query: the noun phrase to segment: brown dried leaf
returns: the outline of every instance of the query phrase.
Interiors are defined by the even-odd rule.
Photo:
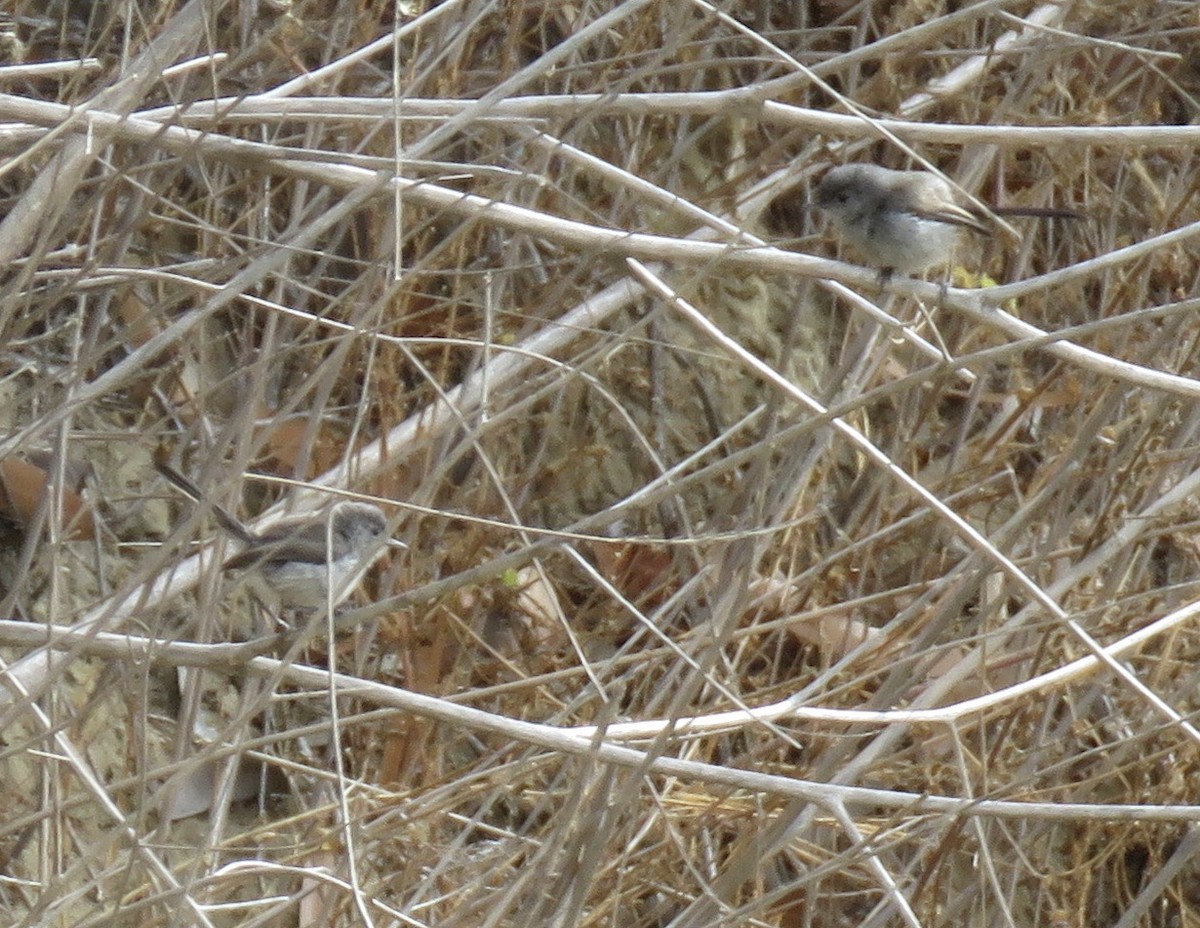
[[[294,417],[281,422],[271,421],[265,429],[264,461],[263,466],[272,471],[282,474],[294,474],[307,448],[308,455],[304,462],[302,477],[311,478],[336,464],[344,441],[337,429],[324,422],[318,423],[316,436],[309,447],[307,442],[312,424],[307,417]]]
[[[50,475],[42,468],[16,456],[0,460],[0,514],[10,519],[22,527],[28,527],[35,517],[50,481]],[[66,537],[72,540],[88,540],[95,537],[95,527],[91,513],[85,507],[85,502],[80,494],[69,488],[63,488],[61,500],[63,521],[68,528]]]
[[[650,594],[660,591],[673,563],[672,556],[668,551],[644,544],[593,542],[592,547],[593,555],[602,573],[630,599],[641,602]]]
[[[137,287],[131,287],[122,291],[114,300],[114,321],[119,322],[121,332],[128,343],[135,347],[140,347],[162,332],[163,328],[159,317],[149,311],[148,302]]]

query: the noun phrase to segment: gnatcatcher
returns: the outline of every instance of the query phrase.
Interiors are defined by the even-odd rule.
[[[986,236],[992,232],[985,213],[964,208],[957,203],[953,187],[942,178],[925,171],[898,171],[871,164],[851,164],[831,168],[817,185],[813,205],[829,214],[838,233],[868,264],[881,268],[886,278],[893,272],[915,274],[951,260],[963,228]],[[990,210],[997,215],[1055,218],[1079,218],[1079,214],[1071,210],[1001,207]]]
[[[321,609],[331,602],[335,607],[349,597],[370,567],[383,554],[389,541],[385,513],[373,504],[342,500],[324,510],[281,520],[261,532],[253,532],[218,505],[208,503],[217,522],[244,546],[223,564],[223,570],[251,573],[254,586],[282,608],[301,610]],[[203,493],[193,482],[162,461],[155,460],[155,468],[182,492],[197,501],[205,501]]]

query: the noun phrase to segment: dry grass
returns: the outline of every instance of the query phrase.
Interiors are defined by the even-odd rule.
[[[5,8],[0,139],[2,507],[12,523],[0,560],[3,612],[0,922],[13,925],[862,926],[1179,926],[1199,923],[1197,840],[1197,573],[1196,252],[1200,18],[1193,2],[978,2],[813,0],[787,4],[458,2],[431,8],[366,0],[87,4],[19,0]],[[905,145],[985,200],[1084,210],[1083,222],[1034,225],[963,250],[952,288],[903,279],[882,295],[870,271],[802,256],[836,254],[796,202],[826,165],[856,158],[909,165]],[[214,566],[215,525],[154,476],[151,455],[165,452],[219,502],[248,519],[348,492],[378,500],[411,550],[385,557],[349,610],[269,633]],[[768,226],[795,251],[752,247]],[[51,475],[52,495],[28,494],[29,472]],[[87,65],[35,74],[33,63],[83,59]],[[80,500],[91,523],[63,524]]]

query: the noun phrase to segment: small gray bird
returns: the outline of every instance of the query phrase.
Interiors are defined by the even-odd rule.
[[[224,562],[223,568],[249,582],[264,600],[286,609],[313,610],[341,604],[355,590],[369,568],[382,556],[389,544],[404,546],[388,537],[388,521],[382,509],[372,504],[354,501],[339,501],[321,511],[282,519],[260,532],[252,531],[218,505],[207,503],[218,523],[242,544],[242,550]],[[154,460],[155,467],[167,480],[195,501],[205,502],[205,495],[192,481],[161,460]]]
[[[911,275],[951,261],[963,228],[986,236],[993,232],[983,213],[964,208],[957,203],[953,187],[942,178],[925,171],[900,171],[869,164],[851,164],[831,168],[818,183],[813,204],[828,214],[841,238],[855,249],[866,263],[882,269],[886,277],[895,271]],[[999,215],[1056,218],[1079,218],[1079,214],[1071,210],[1028,208],[996,207],[991,211]]]
[[[384,555],[388,521],[382,510],[372,504],[341,500],[322,512],[280,521],[259,533],[253,533],[241,551],[225,562],[225,570],[253,572],[266,590],[285,608],[308,610],[325,608],[328,603],[337,606],[350,596],[374,562]]]

